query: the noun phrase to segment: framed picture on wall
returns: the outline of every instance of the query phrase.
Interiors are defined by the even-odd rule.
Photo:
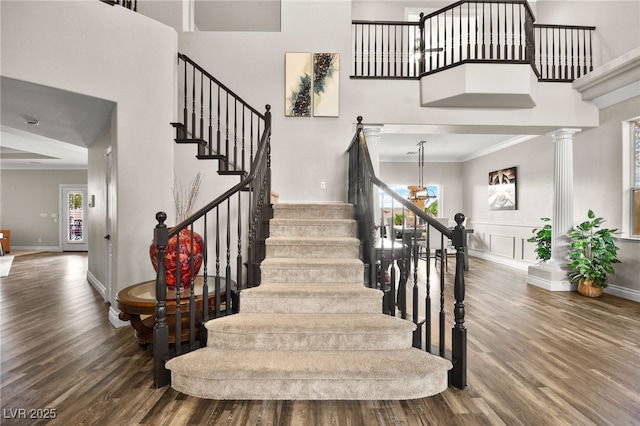
[[[339,53],[313,53],[313,115],[317,117],[339,117],[339,74],[340,60]]]
[[[516,189],[517,177],[517,167],[512,167],[495,171],[489,173],[488,196],[488,202],[489,210],[517,210],[517,193]]]
[[[285,116],[290,117],[310,117],[312,106],[311,101],[312,79],[311,75],[312,65],[312,53],[286,52],[285,57]]]

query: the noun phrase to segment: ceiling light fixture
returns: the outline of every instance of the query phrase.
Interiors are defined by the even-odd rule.
[[[30,125],[35,126],[39,125],[39,120],[31,118],[25,118],[24,120],[26,124]]]

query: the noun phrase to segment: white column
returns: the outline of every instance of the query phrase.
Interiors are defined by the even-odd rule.
[[[376,177],[380,178],[380,162],[379,158],[381,129],[377,127],[367,127],[363,130],[373,167],[374,171]],[[380,202],[376,186],[373,187],[375,196],[373,200],[374,222],[377,226],[380,224]]]
[[[367,127],[364,129],[364,133],[376,177],[380,178],[379,172],[380,166],[379,154],[380,150],[380,139],[381,129],[377,127]]]
[[[570,282],[566,265],[568,261],[569,242],[567,235],[573,225],[573,139],[575,134],[581,131],[581,129],[563,128],[549,134],[554,142],[554,195],[552,216],[551,259],[546,263],[542,263],[528,268],[527,283],[535,285],[553,291],[569,291],[574,289]]]
[[[569,242],[567,234],[573,226],[573,136],[582,129],[560,129],[549,134],[553,140],[555,149],[554,156],[554,196],[552,220],[552,225],[551,258],[550,263],[559,265],[564,268],[568,260]]]

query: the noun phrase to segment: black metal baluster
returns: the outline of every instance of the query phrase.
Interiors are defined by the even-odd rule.
[[[216,231],[215,242],[215,253],[216,251],[215,268],[216,272],[215,279],[215,318],[219,317],[221,312],[221,287],[220,264],[220,226],[219,207],[216,207],[216,223],[215,227]]]
[[[512,26],[511,28],[512,40],[511,44],[512,50],[511,55],[511,59],[514,60],[516,59],[515,50],[515,5],[511,3],[511,22]]]
[[[237,129],[237,98],[234,97],[234,118],[233,137],[234,141],[233,164],[234,168],[233,166],[234,171],[238,171],[238,161],[237,154],[238,156],[237,137],[238,132]]]
[[[226,218],[226,257],[225,280],[225,314],[227,315],[231,313],[231,286],[230,284],[231,276],[231,224],[230,220],[231,216],[231,211],[230,206],[231,200],[227,198],[226,203],[227,207]]]
[[[224,171],[229,171],[230,155],[229,127],[229,93],[225,90],[226,95],[225,108],[225,154],[226,158]]]
[[[467,54],[466,59],[471,59],[471,30],[470,23],[471,19],[470,6],[471,2],[467,3]]]
[[[189,290],[190,291],[189,298],[189,351],[192,351],[196,349],[195,331],[196,319],[195,285],[195,268],[194,261],[195,263],[194,250],[194,231],[193,224],[192,222],[189,229],[190,231],[190,236],[189,271],[190,275]]]
[[[192,69],[192,123],[192,127],[191,138],[196,140],[197,136],[196,127],[197,126],[196,115],[196,91],[195,87],[196,83],[196,79],[195,75],[196,69],[194,66]]]
[[[445,326],[446,316],[444,307],[445,299],[444,295],[445,291],[445,267],[446,255],[444,239],[444,236],[441,232],[440,237],[440,275],[439,273],[440,281],[440,301],[439,324],[439,355],[444,358],[445,350]]]
[[[203,84],[204,78],[204,74],[205,73],[201,72],[200,102],[200,111],[199,134],[199,138],[204,140],[204,88]],[[200,143],[198,143],[198,155],[203,155],[205,152],[205,147]],[[194,134],[194,138],[196,138],[195,136]]]
[[[246,172],[245,163],[246,148],[245,147],[245,111],[246,109],[243,105],[242,110],[242,123],[241,128],[242,126],[241,141],[242,142],[241,149],[241,171],[242,171]]]
[[[208,139],[208,155],[212,155],[213,153],[213,139],[212,116],[212,81],[213,80],[209,79],[209,116]]]
[[[184,94],[183,117],[183,121],[182,134],[181,139],[186,139],[188,131],[188,79],[187,64],[187,60],[184,63]]]
[[[570,35],[571,33],[571,74],[570,79],[573,80],[575,79],[575,66],[574,62],[575,58],[574,45],[575,47],[574,35],[576,31],[572,29]]]
[[[217,155],[221,155],[221,133],[220,129],[221,123],[221,108],[220,87],[218,84],[217,93],[217,122],[216,141],[216,145]]]
[[[493,19],[492,4],[489,4],[489,34],[490,38],[489,49],[489,59],[493,59]]]
[[[367,40],[367,76],[371,76],[371,25],[367,24],[368,33]]]
[[[484,3],[483,2],[482,13],[482,59],[486,59],[486,52],[485,48],[486,48],[485,42],[486,38],[485,25],[485,12],[486,8]]]

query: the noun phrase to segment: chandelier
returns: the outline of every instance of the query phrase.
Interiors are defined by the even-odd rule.
[[[435,199],[436,195],[429,191],[424,182],[424,146],[428,141],[421,141],[417,144],[418,146],[418,164],[419,178],[418,187],[411,191],[410,200],[420,200]]]

